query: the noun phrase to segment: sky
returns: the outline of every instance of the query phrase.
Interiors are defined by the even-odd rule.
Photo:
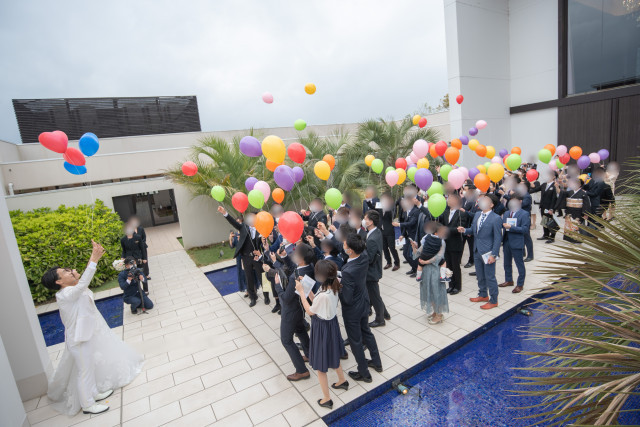
[[[199,0],[109,1],[32,0],[0,2],[0,140],[20,143],[20,138],[11,100],[15,98],[56,98],[197,95],[202,131],[289,126],[299,117],[311,124],[353,123],[370,118],[400,118],[417,110],[426,102],[435,107],[447,89],[443,2],[439,0],[349,1],[246,1]],[[308,81],[317,85],[317,93],[310,96],[303,91]],[[273,93],[274,103],[269,105],[261,102],[263,92]]]

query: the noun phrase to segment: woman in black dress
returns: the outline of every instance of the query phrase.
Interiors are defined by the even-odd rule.
[[[582,243],[578,239],[572,238],[577,236],[580,231],[578,225],[584,225],[588,214],[591,210],[590,199],[586,191],[581,188],[584,183],[578,178],[570,178],[567,182],[567,190],[560,190],[558,200],[555,210],[559,212],[564,209],[565,216],[564,235],[563,240],[573,243]]]
[[[315,296],[312,291],[309,296],[312,300],[311,307],[306,297],[301,281],[296,280],[296,289],[305,310],[312,318],[309,352],[309,363],[317,373],[324,397],[318,400],[318,405],[331,409],[333,405],[329,392],[327,373],[329,368],[335,369],[338,376],[338,382],[333,384],[331,388],[348,390],[349,384],[345,377],[340,364],[341,355],[343,351],[342,339],[336,314],[341,285],[337,277],[338,271],[335,263],[328,260],[320,260],[315,266],[315,279],[322,285]]]

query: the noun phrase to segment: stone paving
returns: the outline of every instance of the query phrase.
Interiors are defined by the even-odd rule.
[[[235,260],[198,269],[175,238],[180,229],[175,224],[149,229],[151,281],[150,296],[156,306],[146,314],[133,315],[125,306],[123,326],[113,330],[146,357],[144,370],[135,381],[108,399],[111,409],[105,414],[94,416],[79,414],[72,418],[56,413],[48,404],[46,396],[24,402],[30,424],[40,426],[131,426],[182,425],[191,427],[212,425],[324,426],[321,417],[329,412],[315,403],[322,396],[316,375],[312,372],[311,379],[291,384],[284,376],[293,372],[293,366],[279,340],[279,317],[261,299],[254,308],[248,307],[248,301],[239,292],[222,297],[204,275],[204,271],[235,265]],[[485,312],[468,299],[477,293],[476,278],[469,276],[470,269],[463,269],[463,292],[449,298],[450,312],[441,325],[428,326],[426,315],[420,308],[418,283],[404,274],[406,264],[397,272],[385,271],[380,285],[383,298],[392,318],[385,327],[374,329],[384,368],[382,374],[372,370],[373,382],[369,384],[352,381],[349,391],[331,391],[335,409],[400,373],[471,332],[526,298],[539,286],[540,278],[530,273],[541,261],[546,245],[534,239],[542,233],[540,228],[532,232],[537,260],[526,264],[529,272],[524,293],[512,294],[511,288],[501,289],[499,307]],[[47,348],[56,367],[64,344]],[[342,367],[351,371],[356,364],[351,352]],[[502,260],[498,260],[498,282],[503,280]],[[329,372],[329,381],[336,381],[335,373]],[[117,289],[105,292],[111,294],[118,293]]]

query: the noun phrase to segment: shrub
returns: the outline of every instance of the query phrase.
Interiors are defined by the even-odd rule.
[[[10,212],[13,227],[34,302],[42,302],[54,296],[55,292],[49,290],[41,284],[41,277],[46,270],[56,265],[63,267],[75,268],[82,272],[85,268],[92,250],[91,239],[101,243],[107,251],[98,265],[96,273],[92,282],[92,287],[98,286],[114,277],[117,273],[111,266],[112,260],[121,256],[120,240],[122,225],[118,215],[104,205],[102,201],[96,200],[93,211],[91,205],[82,205],[75,207],[67,207],[62,205],[57,209],[42,208],[27,212],[17,211]]]

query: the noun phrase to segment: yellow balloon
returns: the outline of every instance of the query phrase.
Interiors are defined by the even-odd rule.
[[[424,158],[422,158],[418,160],[417,164],[417,168],[419,169],[421,168],[428,169],[430,164],[429,163],[428,159]]]
[[[479,165],[475,167],[482,173],[486,173],[487,171],[484,165]]]
[[[583,174],[579,176],[579,180],[580,178],[585,184],[589,182],[590,180],[590,178],[588,174]]]
[[[375,156],[370,154],[365,157],[365,164],[369,167],[371,167],[372,162],[375,160]]]
[[[492,146],[486,146],[486,158],[492,159],[496,154],[496,151],[494,147]]]
[[[504,168],[501,164],[496,163],[492,163],[489,167],[487,173],[487,174],[491,180],[495,183],[499,182],[504,176],[505,173]]]
[[[473,139],[469,141],[468,146],[472,151],[475,151],[478,145],[480,144],[478,140],[474,139]]]
[[[317,177],[325,181],[329,179],[331,171],[329,164],[325,161],[318,161],[314,166],[314,171]]]
[[[414,125],[418,125],[421,118],[421,116],[417,114],[412,117],[412,124]]]
[[[275,163],[280,164],[284,163],[286,151],[285,145],[282,139],[277,136],[273,135],[268,135],[262,142],[261,146],[263,155],[269,160]]]
[[[315,93],[316,92],[316,88],[315,84],[311,83],[307,83],[304,89],[307,94],[311,95]]]
[[[406,179],[406,172],[404,169],[398,168],[397,167],[396,171],[398,175],[398,180],[397,184],[399,185],[403,183]]]

